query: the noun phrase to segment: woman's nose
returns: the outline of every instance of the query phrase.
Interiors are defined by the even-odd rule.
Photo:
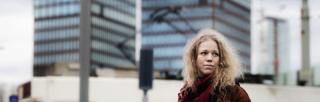
[[[208,62],[212,62],[213,58],[214,57],[210,54],[209,53],[206,57],[206,61]]]

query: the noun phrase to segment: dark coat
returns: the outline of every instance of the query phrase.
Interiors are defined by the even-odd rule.
[[[224,89],[226,90],[219,90],[221,91],[215,90],[214,93],[210,94],[209,101],[210,102],[251,102],[251,101],[248,95],[245,90],[241,87],[239,86],[241,85],[232,85],[234,86],[229,86]],[[186,97],[186,102],[193,102],[194,97],[193,95],[189,93],[190,91],[189,91],[187,96]]]
[[[221,92],[217,91],[215,92],[216,94],[217,95],[212,95],[211,93],[211,96],[209,100],[211,100],[208,102],[251,102],[251,101],[247,93],[243,88],[238,85],[232,85],[234,86],[229,86],[227,87],[225,92],[226,92],[225,96],[222,95]],[[217,101],[213,101],[215,100],[214,98],[216,96]]]

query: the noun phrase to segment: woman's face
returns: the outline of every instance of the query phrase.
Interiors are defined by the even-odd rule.
[[[208,40],[203,42],[199,45],[197,56],[196,65],[197,63],[197,68],[199,68],[201,75],[207,75],[213,73],[213,72],[217,66],[217,65],[219,61],[219,51],[218,46],[216,42],[212,40]]]

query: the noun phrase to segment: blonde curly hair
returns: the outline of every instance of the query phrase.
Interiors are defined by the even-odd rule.
[[[186,83],[186,88],[191,88],[193,85],[195,81],[200,75],[200,70],[196,66],[197,51],[201,43],[208,40],[212,40],[216,42],[218,46],[219,53],[219,67],[213,72],[213,76],[212,76],[215,81],[215,84],[213,85],[214,89],[216,88],[220,89],[224,88],[229,85],[235,85],[235,80],[236,76],[241,74],[241,66],[236,53],[234,49],[228,43],[228,42],[222,34],[215,30],[209,28],[205,28],[205,29],[200,30],[196,36],[188,42],[185,48],[185,52],[183,58],[185,67],[183,73],[184,71],[184,79]]]

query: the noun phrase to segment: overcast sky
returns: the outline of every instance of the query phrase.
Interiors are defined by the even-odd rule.
[[[0,0],[0,1],[4,1],[0,5],[0,62],[0,83],[4,81],[8,82],[8,81],[16,83],[17,82],[23,82],[30,79],[32,74],[31,70],[32,66],[33,32],[33,17],[32,4],[32,0]]]
[[[0,1],[4,1],[0,5],[0,68],[0,82],[15,79],[14,83],[15,82],[22,82],[27,80],[32,77],[33,42],[33,15],[32,0],[0,0]],[[261,3],[260,0],[252,0],[252,23],[251,27],[255,27],[259,18],[259,9],[263,8],[266,14],[271,15],[275,15],[286,19],[289,21],[289,25],[291,42],[291,58],[292,67],[296,69],[300,68],[301,63],[300,62],[300,35],[300,0],[263,0]],[[320,1],[314,0],[310,0],[311,20],[311,62],[312,66],[320,65],[320,53],[316,53],[320,51],[320,46],[315,45],[320,43],[320,33],[320,6],[315,5],[320,3]],[[258,34],[257,29],[255,28],[252,31],[252,35]]]

